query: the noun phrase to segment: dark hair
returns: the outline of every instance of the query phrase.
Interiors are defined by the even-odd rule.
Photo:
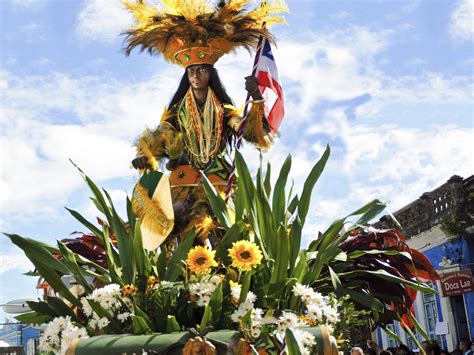
[[[209,84],[212,89],[221,103],[233,104],[232,100],[228,95],[223,85],[220,80],[216,69],[212,65],[208,64],[203,64],[209,70],[210,74]],[[186,70],[183,76],[177,90],[174,95],[169,104],[169,108],[178,103],[184,97],[186,93],[189,88],[190,84]]]

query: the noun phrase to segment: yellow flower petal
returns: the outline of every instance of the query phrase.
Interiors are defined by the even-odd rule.
[[[245,240],[239,240],[241,241],[234,242],[232,248],[229,249],[229,255],[232,260],[232,265],[242,271],[248,271],[260,264],[262,259],[262,254],[260,249],[255,243]]]
[[[210,268],[218,265],[214,259],[215,255],[215,251],[211,250],[206,246],[197,246],[190,250],[187,256],[186,262],[188,266],[191,271],[197,274],[203,273],[209,270]]]

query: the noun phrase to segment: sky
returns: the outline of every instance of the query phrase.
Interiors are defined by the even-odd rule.
[[[389,211],[395,211],[445,182],[454,174],[467,177],[474,173],[473,97],[474,35],[474,0],[405,0],[338,0],[287,0],[291,12],[285,16],[288,24],[272,27],[278,46],[273,49],[285,95],[286,116],[274,146],[264,156],[276,173],[287,155],[292,153],[294,190],[300,193],[305,178],[328,144],[332,151],[327,167],[314,191],[311,208],[304,231],[305,241],[309,242],[334,219],[346,215],[374,198],[387,202]],[[162,112],[176,89],[183,70],[159,58],[136,52],[127,57],[123,53],[123,37],[119,35],[131,25],[132,19],[116,0],[0,0],[1,23],[0,114],[0,173],[0,231],[37,239],[53,244],[76,230],[86,230],[65,211],[65,206],[79,211],[92,221],[99,214],[89,199],[90,194],[70,159],[100,186],[107,189],[122,212],[126,195],[131,193],[139,175],[129,166],[134,154],[133,142],[145,127],[156,127]],[[14,299],[39,297],[35,287],[36,279],[21,275],[32,267],[22,252],[3,235],[0,239],[0,304]],[[253,57],[247,51],[238,51],[220,59],[215,66],[228,92],[239,107],[245,101],[244,77],[250,74]],[[254,173],[258,165],[258,152],[251,146],[244,146],[243,152]]]

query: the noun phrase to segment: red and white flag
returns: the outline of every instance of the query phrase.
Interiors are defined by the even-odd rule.
[[[276,132],[278,129],[284,117],[284,97],[282,88],[280,84],[278,72],[274,57],[271,51],[270,43],[265,38],[263,43],[260,57],[258,62],[256,75],[260,89],[265,100],[265,114],[268,120],[272,132]]]

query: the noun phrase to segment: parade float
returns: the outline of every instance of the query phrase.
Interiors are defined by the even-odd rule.
[[[424,255],[408,247],[399,230],[374,230],[368,223],[386,207],[378,199],[335,221],[307,246],[302,242],[313,189],[325,166],[330,154],[329,146],[312,168],[299,194],[288,188],[292,159],[289,155],[277,173],[275,185],[271,183],[271,164],[262,167],[253,175],[238,148],[244,140],[263,151],[269,148],[277,136],[282,115],[271,117],[265,109],[261,79],[256,75],[246,78],[247,100],[245,110],[240,113],[226,93],[213,66],[221,56],[243,46],[257,52],[254,68],[258,67],[258,57],[274,39],[268,29],[274,23],[282,22],[286,5],[280,2],[266,2],[255,8],[249,6],[249,0],[220,1],[211,8],[205,0],[163,0],[160,8],[138,0],[134,3],[122,1],[135,17],[136,25],[126,33],[126,50],[128,54],[136,47],[157,54],[186,69],[179,87],[156,129],[146,129],[136,142],[137,156],[132,163],[142,174],[131,197],[126,200],[126,216],[119,216],[108,191],[100,189],[80,168],[76,167],[93,194],[91,198],[101,215],[93,223],[76,211],[67,209],[87,230],[79,237],[60,241],[54,246],[13,234],[6,234],[30,259],[35,268],[29,275],[40,278],[45,294],[43,298],[28,303],[32,311],[16,317],[21,322],[46,325],[39,346],[45,352],[65,354],[140,354],[335,354],[346,348],[351,325],[362,315],[390,333],[386,325],[397,319],[412,336],[414,331],[424,334],[412,312],[417,291],[435,293],[425,280],[436,280],[438,276]]]

